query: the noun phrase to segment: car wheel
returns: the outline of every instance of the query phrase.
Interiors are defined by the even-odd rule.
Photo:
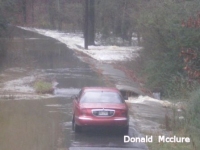
[[[76,132],[77,133],[81,132],[81,127],[76,124],[73,116],[72,125],[72,130]]]
[[[122,129],[124,130],[122,130],[124,135],[128,135],[129,130],[129,126],[127,126]]]

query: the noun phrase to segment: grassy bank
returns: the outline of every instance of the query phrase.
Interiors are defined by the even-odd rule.
[[[36,92],[36,93],[43,94],[52,94],[54,90],[52,86],[52,83],[44,81],[38,81],[34,83],[34,88]]]
[[[152,143],[148,143],[148,146],[150,150],[170,150],[168,149],[175,150],[199,150],[200,148],[200,142],[199,144],[200,138],[200,108],[199,110],[200,102],[200,88],[192,93],[188,101],[188,105],[187,106],[185,111],[184,109],[183,118],[181,121],[179,118],[179,116],[175,115],[170,119],[174,121],[171,122],[171,133],[170,137],[172,137],[175,135],[178,137],[189,137],[190,139],[190,143],[159,143],[157,139],[157,137],[160,135],[154,135],[156,134],[152,133],[155,137],[153,138],[155,139]]]

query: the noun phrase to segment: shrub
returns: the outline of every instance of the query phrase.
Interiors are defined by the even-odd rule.
[[[51,83],[44,81],[37,81],[36,83],[35,81],[34,88],[37,93],[43,94],[47,93],[52,94],[54,90]]]
[[[161,1],[152,0],[148,4],[146,9],[141,12],[139,19],[139,26],[143,41],[141,45],[145,48],[141,54],[145,58],[144,66],[142,70],[144,75],[146,78],[146,83],[147,87],[153,90],[158,88],[162,93],[164,97],[177,99],[184,98],[184,99],[189,97],[189,92],[194,89],[189,86],[193,86],[188,81],[189,76],[184,69],[185,64],[183,59],[180,55],[181,50],[183,47],[186,48],[194,47],[196,48],[200,47],[200,42],[196,39],[199,39],[200,35],[199,29],[183,28],[181,25],[182,20],[191,16],[196,13],[199,9],[199,7],[194,7],[200,2],[194,1],[188,1],[178,2],[170,0]],[[187,10],[181,8],[187,6]],[[157,5],[159,7],[154,7]]]
[[[192,124],[193,125],[198,128],[200,129],[200,87],[199,89],[192,93],[190,101],[191,102],[191,106],[190,104],[189,107],[188,113],[190,121]]]

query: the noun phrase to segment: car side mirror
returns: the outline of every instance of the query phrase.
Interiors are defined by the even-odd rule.
[[[74,95],[70,97],[72,98],[70,99],[74,100],[78,100],[78,96],[76,95]]]

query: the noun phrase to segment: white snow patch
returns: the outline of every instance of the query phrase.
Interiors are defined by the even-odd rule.
[[[59,111],[49,111],[49,113],[57,113]]]
[[[171,102],[164,100],[160,100],[153,98],[152,98],[148,96],[140,96],[138,97],[128,97],[128,100],[125,101],[128,103],[136,103],[145,104],[147,102],[155,102],[160,104],[164,107],[171,107],[173,104]]]
[[[51,98],[55,96],[48,94],[41,95],[33,94],[12,94],[14,95],[10,94],[5,94],[7,95],[0,95],[1,100],[37,100]]]
[[[26,71],[26,69],[17,67],[13,68],[6,69],[6,71],[10,72],[14,72],[21,73]]]
[[[44,106],[51,107],[62,107],[62,105],[58,104],[49,104]]]
[[[3,90],[6,91],[22,92],[25,93],[34,93],[35,91],[32,87],[28,85],[30,83],[34,81],[35,79],[35,77],[33,76],[27,76],[29,77],[25,77],[18,79],[9,81],[5,83],[4,82],[4,86]]]
[[[66,97],[68,96],[69,97],[73,95],[77,95],[79,93],[80,89],[72,88],[55,88],[54,93],[56,96],[60,96],[63,97],[61,96]]]
[[[25,38],[25,40],[39,40],[41,38]]]
[[[89,45],[88,50],[84,49],[84,40],[82,34],[64,33],[54,30],[48,30],[33,28],[23,27],[19,27],[19,28],[30,31],[38,33],[56,39],[62,43],[66,44],[69,49],[80,51],[88,55],[97,60],[102,62],[103,61],[107,62],[118,61],[126,61],[131,60],[139,56],[137,52],[141,49],[141,47],[135,46],[128,47],[110,46],[90,46]]]

